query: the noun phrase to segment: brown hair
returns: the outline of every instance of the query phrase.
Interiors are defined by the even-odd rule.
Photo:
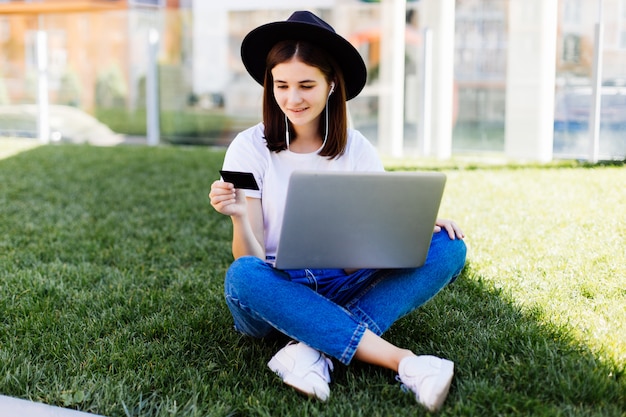
[[[267,55],[263,99],[263,119],[267,146],[270,151],[279,152],[287,149],[285,117],[274,97],[273,90],[273,79],[271,71],[276,65],[296,58],[305,64],[318,68],[324,75],[327,81],[335,83],[334,93],[330,95],[328,102],[328,140],[319,154],[333,159],[344,153],[347,143],[347,119],[345,86],[343,74],[340,68],[328,53],[308,42],[287,40],[277,43]],[[323,138],[325,132],[325,112],[323,112],[318,130]],[[295,136],[295,131],[290,127],[290,134]]]

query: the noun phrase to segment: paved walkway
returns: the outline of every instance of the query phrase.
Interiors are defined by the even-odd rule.
[[[26,151],[42,145],[37,139],[29,138],[20,138],[4,137],[0,136],[0,160],[6,158],[10,157],[24,151]],[[147,145],[146,137],[117,135],[115,140],[100,141],[100,142],[95,141],[90,145],[99,146],[135,145]]]
[[[0,395],[0,417],[97,417],[96,415],[67,409],[29,401]]]
[[[33,139],[15,138],[8,138],[0,137],[0,159],[4,159],[17,154],[24,151],[40,146],[40,144],[37,140]]]

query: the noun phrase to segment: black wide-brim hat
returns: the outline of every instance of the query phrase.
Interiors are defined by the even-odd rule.
[[[241,54],[243,63],[249,73],[259,84],[263,85],[266,68],[266,59],[269,52],[276,43],[285,40],[300,40],[309,42],[318,46],[329,53],[341,68],[345,82],[347,101],[358,95],[366,84],[367,74],[366,66],[360,54],[352,44],[344,38],[336,33],[330,25],[309,11],[296,11],[285,21],[273,22],[258,27],[247,34],[241,45]]]

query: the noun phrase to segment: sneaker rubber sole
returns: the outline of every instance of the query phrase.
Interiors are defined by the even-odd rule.
[[[441,369],[440,367],[441,372],[437,376],[433,385],[434,389],[433,393],[436,397],[434,402],[427,404],[418,400],[422,404],[431,411],[438,411],[441,407],[447,397],[453,377],[454,371],[454,362],[442,358]]]
[[[268,363],[268,367],[274,372],[281,377],[284,383],[310,398],[316,398],[322,401],[326,401],[328,398],[330,393],[316,386],[305,379],[297,376],[289,371],[278,359],[274,357]]]

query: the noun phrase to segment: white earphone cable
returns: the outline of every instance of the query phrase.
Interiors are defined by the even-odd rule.
[[[323,142],[318,153],[322,151],[327,141],[328,137],[328,127],[329,123],[328,119],[328,115],[329,99],[331,94],[329,94],[327,98],[327,102],[325,108],[325,130]],[[286,114],[284,114],[285,126],[285,138],[287,150],[290,150],[290,138],[288,118]],[[331,92],[332,94],[332,89]]]
[[[327,102],[325,108],[325,133],[323,143],[320,149],[320,153],[322,149],[323,150],[328,138],[328,123],[329,125],[328,118],[328,110],[330,94],[329,95],[327,98]]]
[[[285,130],[286,128],[285,134],[285,138],[286,142],[287,150],[290,150],[290,138],[288,120],[286,113],[284,116],[285,122]]]

